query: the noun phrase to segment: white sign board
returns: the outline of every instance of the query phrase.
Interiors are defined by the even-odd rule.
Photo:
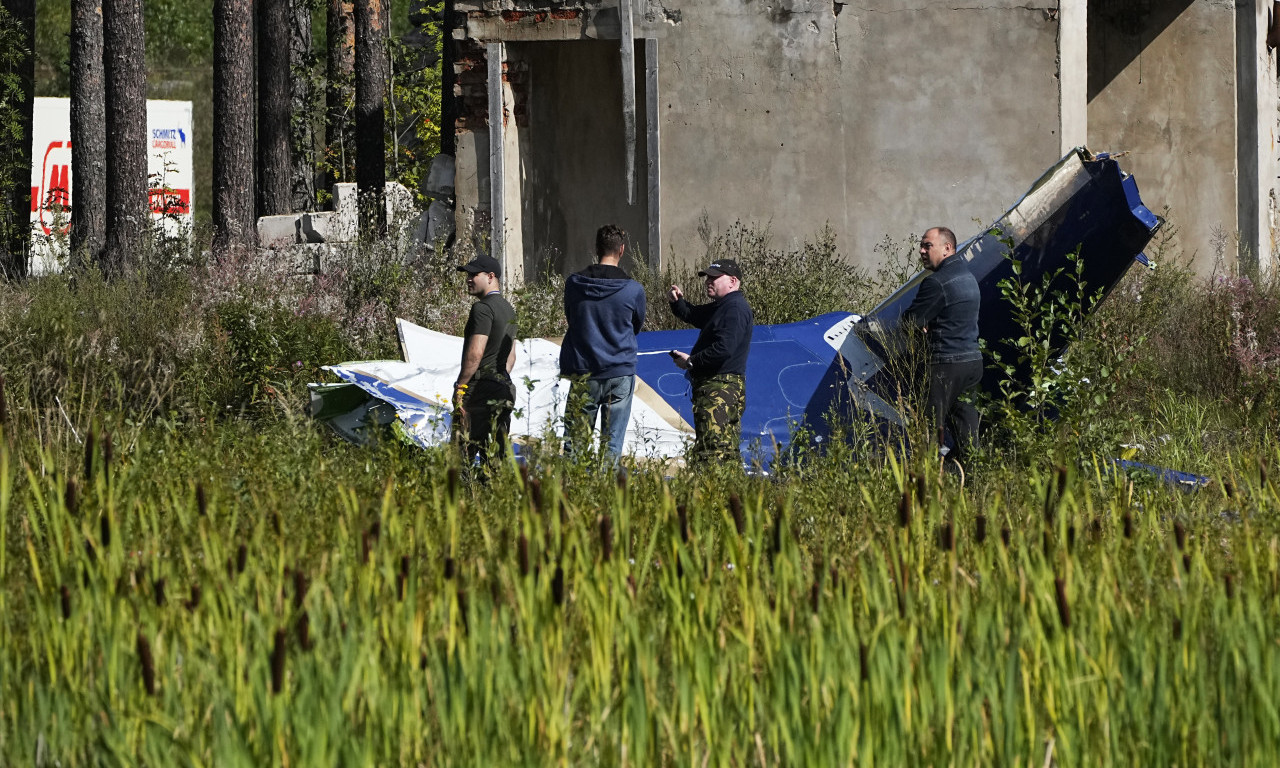
[[[70,107],[69,98],[35,98],[33,124],[31,190],[32,272],[38,274],[57,271],[67,254],[71,207],[74,203],[74,171],[71,160]],[[153,217],[169,236],[180,236],[189,231],[192,220],[192,192],[194,184],[192,125],[192,101],[147,100],[148,193]]]

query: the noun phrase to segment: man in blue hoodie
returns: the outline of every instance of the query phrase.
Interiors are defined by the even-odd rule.
[[[566,408],[566,452],[572,455],[590,442],[590,436],[599,414],[601,436],[607,435],[607,449],[614,462],[621,456],[630,417],[636,370],[637,350],[636,334],[641,330],[646,314],[645,289],[619,266],[625,247],[626,232],[611,224],[600,228],[596,235],[596,252],[599,262],[569,276],[565,284],[564,301],[568,329],[562,344],[560,359],[561,376],[571,379],[569,398]]]

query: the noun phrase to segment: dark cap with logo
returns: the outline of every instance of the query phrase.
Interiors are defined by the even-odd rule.
[[[712,262],[709,266],[698,272],[698,276],[707,276],[716,277],[722,275],[728,275],[742,280],[742,272],[737,262],[732,259],[721,259]]]
[[[457,267],[457,271],[464,271],[471,275],[482,273],[492,272],[499,277],[501,277],[501,266],[499,262],[491,256],[484,254],[480,254],[466,264]]]

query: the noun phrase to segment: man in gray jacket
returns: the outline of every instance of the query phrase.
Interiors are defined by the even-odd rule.
[[[560,359],[561,376],[571,379],[566,415],[566,452],[572,455],[590,444],[592,431],[599,415],[601,436],[607,436],[607,450],[615,464],[622,454],[634,390],[637,353],[636,335],[642,327],[646,312],[645,289],[619,266],[625,247],[626,233],[614,225],[604,225],[596,233],[596,252],[599,262],[569,276],[564,289],[564,300],[568,329],[562,344]]]

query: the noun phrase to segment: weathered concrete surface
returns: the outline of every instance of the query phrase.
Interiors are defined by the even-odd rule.
[[[621,103],[621,67],[617,41],[586,41],[570,43],[537,43],[509,44],[527,60],[532,79],[527,128],[521,130],[528,143],[522,145],[525,255],[530,275],[548,268],[567,274],[594,262],[594,234],[599,225],[614,223],[628,232],[630,258],[647,253],[646,228],[647,207],[641,191],[634,206],[626,203],[624,148]],[[643,128],[643,70],[639,72],[637,111]],[[637,167],[642,175],[646,157],[642,140],[637,142]]]
[[[590,235],[602,221],[616,221],[632,234],[633,251],[648,252],[646,223],[657,221],[666,263],[702,260],[704,220],[717,233],[736,220],[770,226],[778,242],[808,237],[829,223],[852,262],[875,263],[874,244],[945,222],[964,238],[1004,210],[1069,147],[1083,142],[1096,151],[1131,151],[1125,162],[1157,212],[1167,205],[1199,272],[1211,271],[1218,250],[1232,266],[1241,250],[1266,272],[1276,261],[1278,152],[1277,56],[1264,45],[1270,0],[990,0],[981,4],[888,0],[636,0],[636,37],[656,39],[661,206],[627,205],[620,152],[621,106],[619,57],[616,37],[618,4],[603,0],[457,0],[468,21],[456,36],[473,51],[460,57],[459,87],[465,107],[459,123],[458,206],[460,231],[482,223],[489,207],[486,117],[474,93],[475,51],[492,38],[506,39],[514,69],[503,73],[513,100],[508,133],[519,203],[520,259],[529,270],[573,271],[590,258]],[[644,141],[638,141],[637,169],[644,169]],[[644,103],[638,105],[637,126],[644,126]]]
[[[1180,231],[1179,246],[1196,255],[1195,266],[1200,273],[1210,272],[1219,253],[1233,266],[1237,225],[1236,151],[1237,133],[1236,117],[1235,10],[1232,3],[1219,0],[1174,0],[1156,12],[1141,13],[1114,3],[1094,3],[1090,20],[1090,63],[1089,146],[1095,150],[1130,151],[1123,163],[1157,213],[1167,204],[1170,218]]]
[[[701,259],[698,219],[704,210],[716,230],[737,219],[771,223],[775,236],[784,240],[809,236],[829,221],[836,231],[844,253],[856,262],[872,263],[874,244],[886,234],[901,235],[937,224],[951,225],[962,238],[1005,210],[1058,155],[1057,23],[1034,3],[994,1],[968,10],[926,1],[909,10],[891,0],[845,4],[837,17],[832,3],[792,0],[780,3],[704,2],[684,4],[681,24],[663,42],[663,236],[678,258]]]

